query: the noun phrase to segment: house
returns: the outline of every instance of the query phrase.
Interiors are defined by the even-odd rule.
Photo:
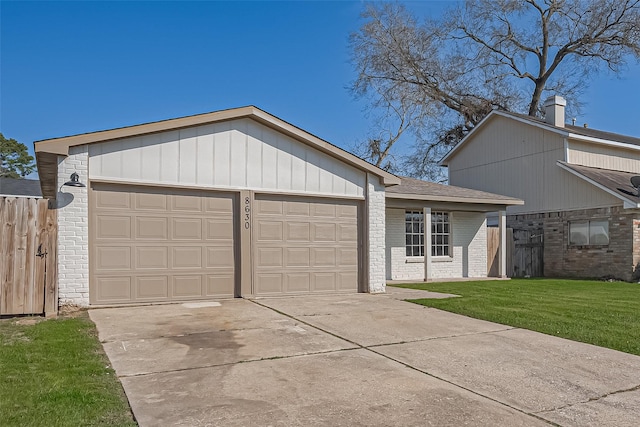
[[[441,164],[448,167],[449,182],[454,185],[502,194],[523,199],[525,205],[507,207],[507,226],[516,231],[522,231],[531,239],[541,236],[543,241],[542,260],[544,276],[569,277],[610,277],[631,281],[640,278],[640,200],[637,189],[631,184],[631,178],[640,174],[640,138],[630,137],[565,123],[565,99],[554,95],[545,101],[545,118],[541,119],[500,111],[493,111],[441,160]]]
[[[35,197],[37,198],[42,197],[40,186],[40,182],[38,180],[26,179],[19,179],[3,177],[0,177],[0,197]]]
[[[487,275],[485,211],[505,211],[505,207],[522,201],[475,191],[434,186],[394,176],[335,146],[253,106],[34,142],[43,196],[56,200],[58,215],[58,285],[60,302],[87,305],[167,302],[215,298],[346,292],[384,292],[387,277],[414,278],[480,276]],[[434,252],[420,249],[430,245],[430,222],[434,224]],[[404,268],[394,267],[386,273],[388,252],[394,265],[410,261]],[[418,267],[417,276],[401,270]],[[411,234],[405,229],[411,217]],[[390,238],[388,227],[397,231]],[[393,245],[385,248],[385,238]]]

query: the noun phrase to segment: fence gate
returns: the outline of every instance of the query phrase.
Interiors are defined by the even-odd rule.
[[[0,197],[0,315],[41,314],[55,314],[57,310],[57,218],[55,209],[49,209],[49,200],[23,197]]]
[[[519,230],[513,229],[514,248],[513,261],[513,277],[543,277],[543,258],[544,252],[543,229],[527,230]]]
[[[499,251],[500,237],[499,228],[495,227],[487,227],[487,277],[499,277]],[[510,227],[505,230],[506,234],[506,272],[508,277],[513,277],[513,264],[512,260],[514,251],[513,244],[513,231]]]

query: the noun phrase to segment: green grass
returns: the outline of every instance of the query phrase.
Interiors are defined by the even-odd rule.
[[[506,281],[482,281],[393,285],[402,287],[456,294],[461,298],[439,299],[419,299],[412,302],[476,318],[544,333],[613,349],[640,356],[640,284],[578,280],[544,279],[513,279]]]
[[[5,426],[136,426],[121,386],[112,369],[108,368],[108,361],[97,338],[95,328],[84,312],[76,317],[41,321],[35,324],[24,324],[35,318],[0,320],[0,425]]]

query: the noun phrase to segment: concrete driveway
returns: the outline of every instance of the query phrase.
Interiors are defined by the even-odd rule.
[[[420,291],[393,289],[386,295],[364,294],[247,300],[90,310],[90,317],[96,323],[101,341],[124,387],[138,422],[143,426],[281,426],[299,425],[372,426],[446,425],[571,426],[636,426],[640,417],[640,357],[419,306],[401,300],[426,295]]]

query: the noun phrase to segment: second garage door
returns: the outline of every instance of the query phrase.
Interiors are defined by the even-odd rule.
[[[314,199],[303,197],[256,195],[255,199],[253,241],[254,290],[256,295],[295,294],[337,292],[357,292],[359,287],[359,257],[358,244],[359,238],[358,219],[360,202],[351,200]]]

